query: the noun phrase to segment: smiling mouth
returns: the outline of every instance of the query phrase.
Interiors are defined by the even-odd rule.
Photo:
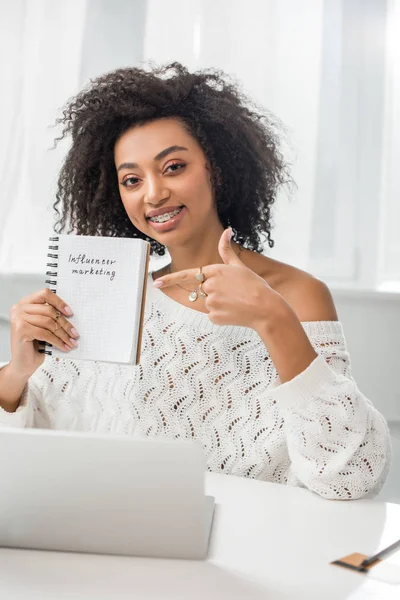
[[[165,223],[180,213],[184,207],[182,205],[180,208],[170,212],[155,216],[156,217],[148,217],[147,220],[148,220],[155,223]]]

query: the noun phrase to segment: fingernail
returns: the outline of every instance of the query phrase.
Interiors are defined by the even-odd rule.
[[[78,346],[78,343],[73,338],[69,338],[71,344],[76,347]]]
[[[228,238],[229,242],[231,240],[233,233],[233,231],[231,227],[229,229]]]
[[[73,349],[74,348],[72,348],[66,344],[64,342],[64,345],[65,349],[69,351]]]
[[[68,306],[66,306],[64,307],[64,311],[67,315],[71,316],[73,313],[72,309]]]
[[[159,279],[158,279],[153,282],[153,287],[159,288],[162,287],[163,283],[163,281]]]
[[[79,337],[80,335],[78,331],[74,328],[71,329],[71,334],[76,337]]]

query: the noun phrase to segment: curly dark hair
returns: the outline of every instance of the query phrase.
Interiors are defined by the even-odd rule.
[[[244,96],[237,84],[221,71],[209,69],[191,73],[180,63],[174,62],[161,67],[117,69],[94,80],[67,104],[56,123],[63,125],[62,133],[56,142],[71,134],[72,144],[60,172],[54,208],[57,214],[55,231],[60,234],[69,223],[69,234],[73,231],[80,235],[96,235],[143,238],[150,242],[152,254],[164,255],[165,247],[142,233],[130,222],[120,198],[113,153],[116,140],[130,127],[162,118],[176,117],[199,143],[211,167],[211,178],[218,215],[222,225],[232,227],[235,241],[251,250],[262,252],[261,234],[272,249],[274,242],[271,235],[271,207],[275,200],[279,186],[289,182],[288,168],[281,154],[279,132],[283,130],[282,125],[265,110],[260,110]]]

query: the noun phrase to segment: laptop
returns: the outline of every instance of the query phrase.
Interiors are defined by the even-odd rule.
[[[207,553],[214,511],[214,498],[204,496],[205,457],[201,445],[193,441],[138,438],[121,435],[30,429],[18,430],[0,429],[0,546],[6,547],[171,558],[204,559]]]

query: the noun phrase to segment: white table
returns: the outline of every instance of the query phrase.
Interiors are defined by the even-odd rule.
[[[0,549],[0,598],[6,600],[75,600],[164,599],[177,600],[218,599],[241,600],[282,599],[355,600],[375,598],[381,600],[400,598],[400,586],[375,581],[363,575],[330,565],[331,561],[356,551],[371,554],[400,538],[400,505],[368,500],[341,502],[324,500],[305,490],[274,484],[208,473],[206,477],[206,492],[215,496],[217,503],[208,561],[167,560],[6,549]]]

